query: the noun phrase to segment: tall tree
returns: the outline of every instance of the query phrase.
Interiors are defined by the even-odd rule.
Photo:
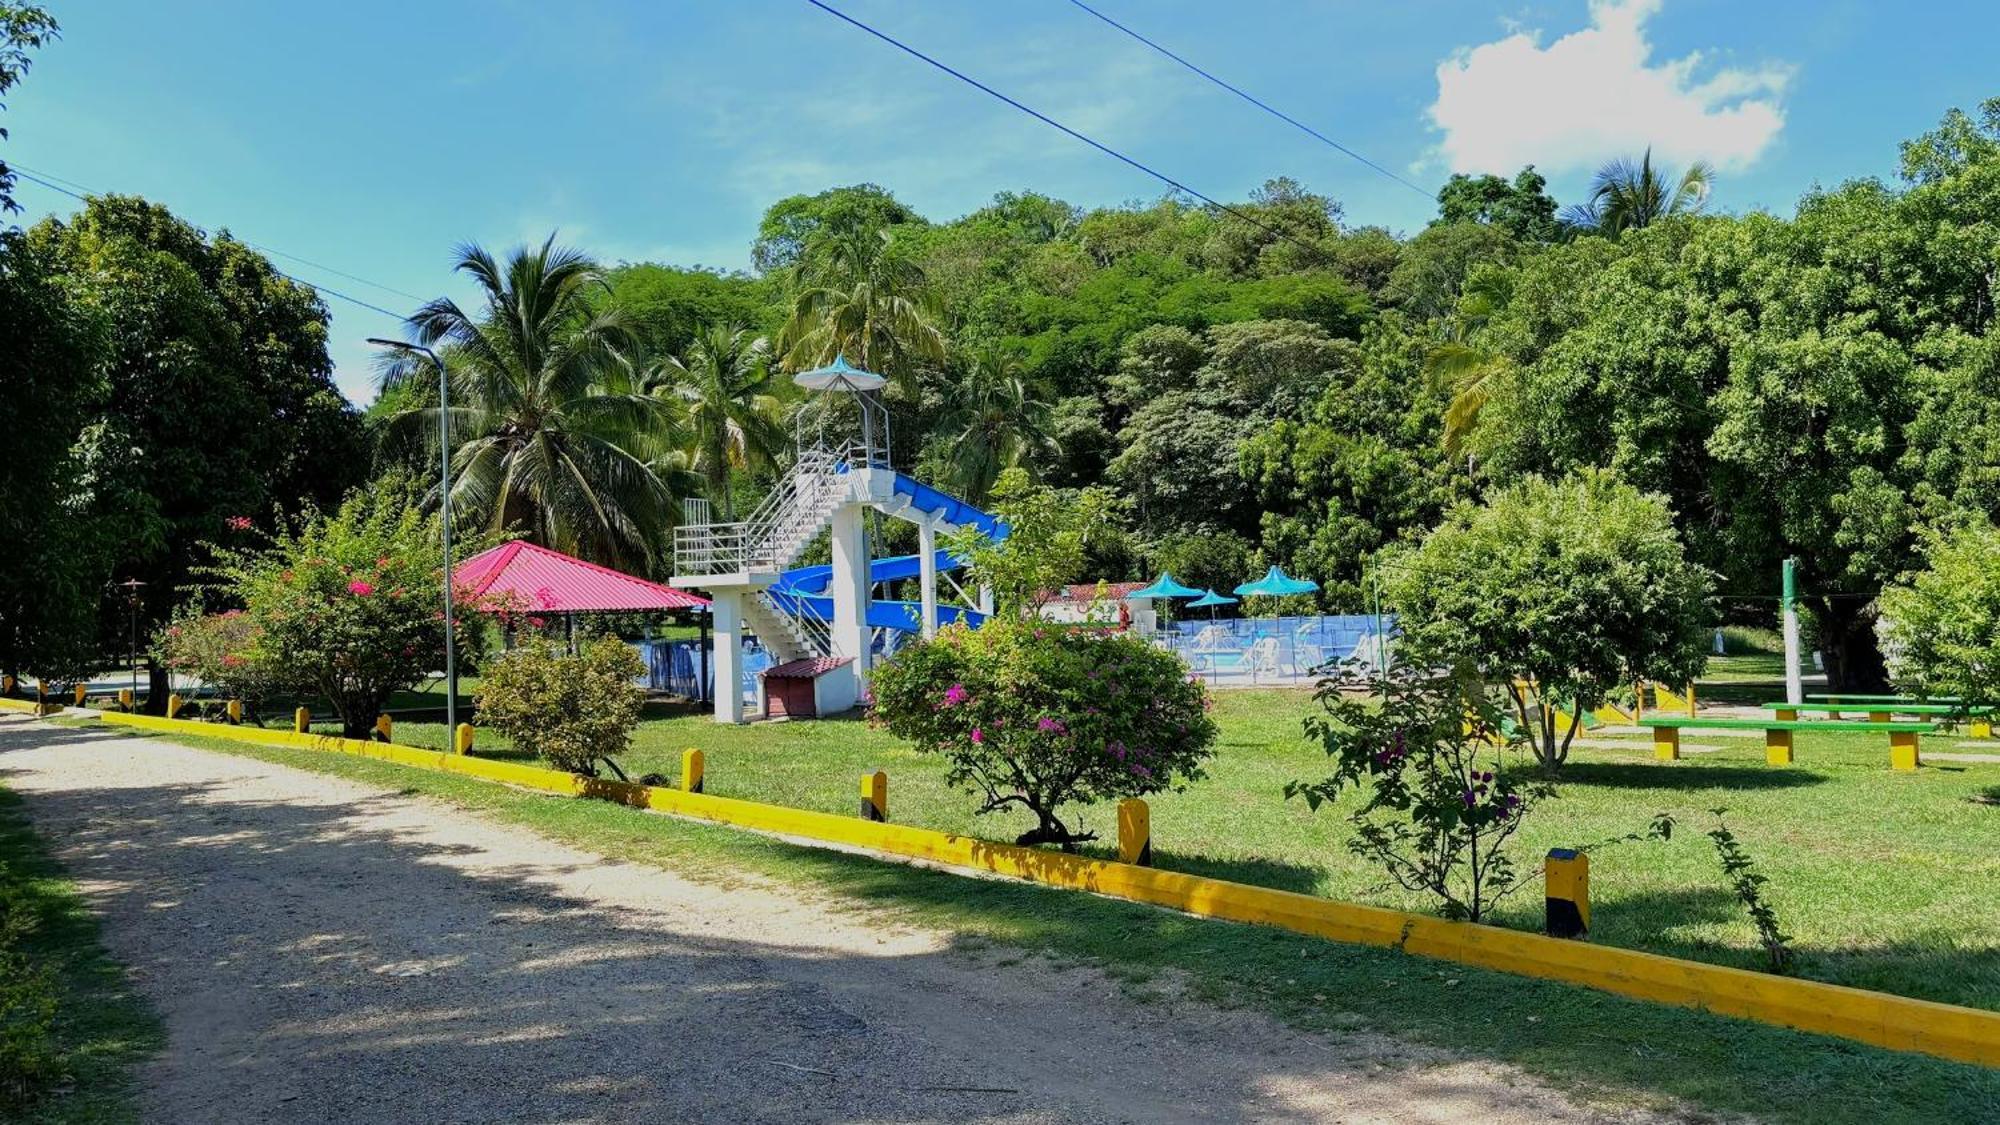
[[[60,35],[59,24],[39,5],[0,2],[0,96],[7,94],[27,72],[31,65],[30,53]],[[11,190],[15,182],[15,172],[0,159],[0,210],[17,213],[20,209],[12,197]],[[10,136],[5,127],[0,127],[0,141]]]
[[[926,303],[925,278],[920,266],[894,250],[891,232],[856,224],[830,230],[822,239],[808,246],[793,268],[793,306],[781,339],[786,363],[796,371],[825,364],[844,354],[851,363],[897,379],[906,390],[914,387],[920,364],[942,362],[946,353],[945,338]]]
[[[616,308],[591,308],[590,291],[602,283],[597,265],[579,252],[554,246],[553,235],[539,247],[517,249],[503,265],[480,246],[462,246],[455,268],[475,281],[484,306],[475,317],[445,297],[428,302],[407,321],[418,342],[440,349],[451,377],[452,493],[456,516],[495,530],[520,530],[538,544],[611,566],[648,567],[657,561],[674,518],[675,495],[660,463],[685,437],[680,417],[665,401],[646,393],[631,354],[632,341]],[[395,425],[435,431],[437,407],[430,369],[405,353],[396,353],[383,364],[384,391],[411,390],[411,405],[398,414]]]
[[[693,452],[692,469],[704,478],[708,498],[728,520],[734,518],[735,473],[772,466],[785,441],[778,390],[783,386],[767,340],[745,328],[714,324],[699,332],[683,356],[666,358],[652,374],[652,393],[678,403]]]
[[[1563,222],[1577,229],[1614,237],[1629,229],[1641,229],[1663,218],[1698,213],[1705,207],[1713,186],[1714,170],[1704,162],[1692,163],[1676,177],[1664,169],[1654,168],[1649,147],[1636,165],[1623,157],[1607,163],[1595,174],[1588,202],[1564,210]]]
[[[1031,479],[1039,477],[1048,460],[1056,456],[1051,405],[1036,393],[1023,375],[1019,358],[1008,352],[989,347],[971,355],[962,378],[951,389],[952,398],[944,412],[940,427],[950,445],[949,457],[951,481],[962,497],[976,505],[984,504],[1001,472],[1018,467],[1027,471]]]

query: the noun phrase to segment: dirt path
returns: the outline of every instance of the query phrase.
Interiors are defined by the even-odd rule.
[[[147,1120],[164,1122],[1055,1121],[1569,1121],[1601,1119],[1505,1067],[1453,1060],[1361,1031],[1342,1038],[1308,1037],[1246,1012],[1221,1012],[1172,996],[1142,1004],[1093,972],[1031,961],[1006,967],[953,947],[948,934],[874,926],[851,910],[828,911],[775,888],[719,889],[644,866],[613,863],[457,809],[313,773],[152,741],[43,725],[0,718],[0,777],[25,796],[31,817],[106,920],[106,940],[167,1018],[171,1046],[145,1073]]]

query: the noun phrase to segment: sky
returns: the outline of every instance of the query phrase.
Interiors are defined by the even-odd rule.
[[[400,314],[433,295],[470,296],[451,270],[454,246],[473,241],[497,250],[555,235],[600,259],[746,269],[758,217],[776,199],[856,182],[877,182],[933,220],[964,215],[1002,191],[1038,190],[1086,207],[1156,199],[1163,185],[800,0],[426,0],[266,3],[259,0],[44,0],[64,27],[0,114],[7,160],[88,191],[143,194],[207,230],[228,229],[298,277]],[[1789,213],[1802,191],[1860,176],[1894,176],[1897,142],[1929,129],[1946,110],[2000,94],[1989,50],[2000,30],[2000,4],[1979,0],[1890,3],[1849,0],[1545,0],[1527,3],[1089,0],[1092,7],[1426,190],[1414,190],[1249,105],[1065,0],[826,0],[829,4],[1215,199],[1241,200],[1266,179],[1286,174],[1341,202],[1347,222],[1414,234],[1435,212],[1434,191],[1453,171],[1506,173],[1534,162],[1565,204],[1581,196],[1595,167],[1648,146],[1672,165],[1705,158],[1719,169],[1715,208]],[[336,381],[359,404],[373,398],[372,336],[398,334],[395,318],[329,295]],[[15,192],[28,220],[74,210],[76,201],[24,179]]]

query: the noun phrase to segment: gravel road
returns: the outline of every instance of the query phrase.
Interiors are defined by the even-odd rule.
[[[25,796],[29,814],[104,919],[106,941],[168,1021],[170,1047],[143,1072],[145,1117],[156,1122],[1222,1122],[1557,1122],[1607,1119],[1507,1068],[1446,1057],[1360,1029],[1339,1037],[1306,1036],[1253,1013],[1213,1010],[1170,991],[1141,1000],[1092,970],[956,947],[950,934],[887,924],[759,882],[722,889],[641,865],[615,863],[441,803],[235,756],[6,716],[0,719],[0,779]]]

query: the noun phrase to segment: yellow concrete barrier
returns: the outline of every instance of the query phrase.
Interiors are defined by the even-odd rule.
[[[74,701],[75,705],[81,707],[84,703],[87,696],[87,685],[82,683],[74,685],[73,691]]]
[[[369,741],[104,712],[105,723],[172,733],[338,752],[466,775],[566,796],[584,796],[753,830],[852,847],[1166,907],[1195,915],[1268,926],[1329,940],[1396,949],[1412,954],[1583,986],[1642,1000],[1699,1010],[1963,1062],[2000,1067],[2000,1013],[1381,908],[1112,861],[998,843],[924,829],[659,787],[578,776],[544,768]]]
[[[375,722],[374,729],[381,737],[384,742],[393,742],[393,719],[388,714],[380,714]]]
[[[128,712],[135,710],[136,697],[132,688],[121,688],[118,693],[118,700],[122,709]]]
[[[0,698],[0,710],[4,710],[35,714],[41,714],[41,708],[37,703],[29,701],[4,698]]]
[[[226,705],[226,714],[230,723],[241,723],[243,714],[243,705],[241,699],[230,699]]]
[[[455,752],[461,755],[469,754],[473,747],[475,736],[475,729],[470,723],[460,723],[455,731],[454,744]]]
[[[176,717],[184,704],[182,697],[176,693],[169,693],[165,714],[167,718],[172,719]]]
[[[705,756],[703,751],[697,748],[686,748],[682,755],[680,788],[684,792],[698,794],[704,791]]]
[[[1142,798],[1128,798],[1120,801],[1118,808],[1118,853],[1120,862],[1142,866],[1152,866],[1152,855],[1150,844],[1150,805]]]
[[[310,713],[307,707],[301,706],[296,709],[294,716],[294,729],[296,733],[304,734],[310,732]]]
[[[1561,938],[1576,938],[1587,934],[1590,920],[1589,875],[1590,862],[1588,854],[1571,849],[1551,849],[1545,860],[1545,929],[1550,935]]]
[[[860,816],[866,821],[887,822],[887,801],[888,779],[886,772],[880,770],[862,775],[860,782]]]

